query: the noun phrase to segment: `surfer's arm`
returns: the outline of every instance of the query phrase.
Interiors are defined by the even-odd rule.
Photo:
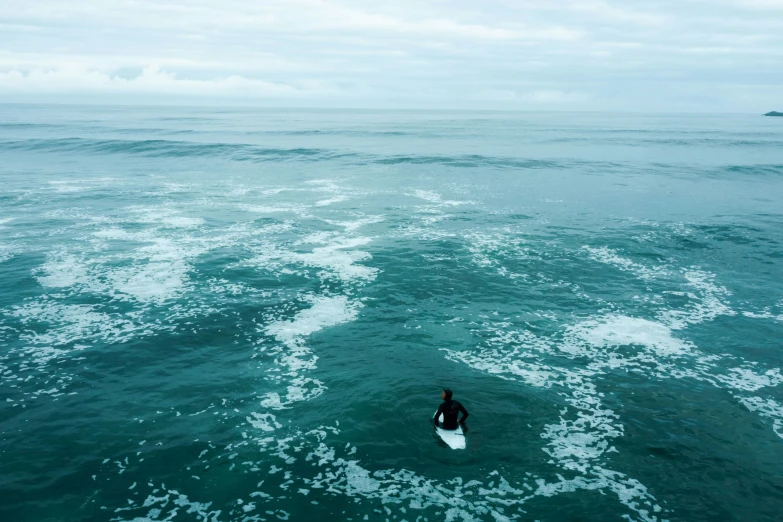
[[[462,414],[462,416],[460,420],[458,421],[461,423],[465,421],[469,415],[468,411],[460,404],[460,406],[459,410]]]
[[[433,422],[436,427],[438,424],[438,419],[442,412],[443,414],[444,407],[442,403],[441,405],[436,412],[433,418]]]

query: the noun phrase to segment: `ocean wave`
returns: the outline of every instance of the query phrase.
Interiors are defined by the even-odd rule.
[[[548,144],[556,144],[583,143],[626,146],[631,147],[671,146],[676,147],[699,148],[778,148],[782,145],[780,140],[772,139],[745,139],[690,137],[672,138],[647,138],[631,136],[618,137],[614,136],[603,136],[592,134],[588,136],[566,136],[554,138],[543,138],[537,143]]]
[[[382,138],[407,137],[432,138],[443,137],[442,133],[420,131],[416,132],[397,130],[347,129],[335,128],[337,129],[288,129],[266,130],[221,130],[221,135],[238,136],[288,136],[295,137],[320,136],[366,138]],[[186,129],[162,126],[152,126],[126,127],[96,124],[82,124],[71,122],[61,124],[45,123],[12,123],[0,123],[0,131],[7,129],[12,131],[27,130],[63,129],[93,132],[121,134],[148,134],[191,135],[198,134],[207,135],[213,133],[212,129],[205,127],[193,129]],[[168,121],[164,119],[160,121]]]
[[[241,162],[285,161],[290,160],[317,162],[339,159],[357,164],[400,165],[438,165],[457,168],[534,169],[564,169],[590,162],[594,167],[611,168],[612,165],[601,162],[539,160],[501,156],[473,155],[380,155],[321,148],[268,148],[248,144],[226,143],[204,143],[188,141],[155,139],[151,140],[123,140],[113,139],[103,140],[84,138],[60,138],[56,139],[35,139],[0,142],[0,151],[45,152],[60,152],[96,155],[103,154],[115,154],[136,155],[154,158],[195,158],[212,157]]]
[[[438,135],[434,133],[429,135],[421,132],[398,131],[362,130],[346,129],[293,129],[289,130],[269,130],[247,131],[240,134],[255,136],[334,136],[357,137],[378,137],[382,138],[397,137],[427,137],[425,136],[435,137]]]
[[[61,139],[36,139],[0,142],[0,150],[34,152],[73,152],[91,154],[116,154],[139,155],[158,158],[213,157],[231,159],[237,161],[278,161],[288,159],[310,159],[317,162],[332,157],[346,155],[325,149],[307,148],[267,148],[244,144],[218,143],[203,143],[184,141],[162,140],[100,140],[84,138],[63,138]]]
[[[66,130],[70,133],[75,131],[108,134],[145,134],[190,135],[204,133],[197,130],[189,129],[182,129],[159,127],[123,127],[108,125],[69,122],[60,124],[46,123],[0,123],[0,133],[4,130],[16,131],[27,130]]]
[[[13,130],[40,129],[63,128],[67,125],[54,124],[50,123],[31,123],[9,122],[0,123],[0,130],[6,129]]]
[[[736,165],[725,167],[723,172],[735,174],[760,175],[778,175],[783,174],[783,164],[755,164],[753,165]]]
[[[396,155],[377,159],[373,162],[384,165],[412,164],[419,165],[432,165],[436,164],[446,166],[467,168],[488,167],[526,169],[545,169],[564,168],[564,163],[546,160],[523,159],[510,157],[475,155],[459,155],[451,156],[429,155]]]

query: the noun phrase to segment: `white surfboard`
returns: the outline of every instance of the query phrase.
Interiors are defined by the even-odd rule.
[[[461,425],[458,424],[457,430],[446,430],[439,427],[434,428],[437,434],[451,449],[466,449],[466,439],[463,431]],[[443,423],[443,413],[438,418],[438,422]]]

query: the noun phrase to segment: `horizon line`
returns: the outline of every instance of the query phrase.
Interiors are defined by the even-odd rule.
[[[720,115],[724,114],[765,116],[767,113],[731,110],[721,111],[687,110],[683,111],[669,110],[620,110],[570,109],[498,108],[440,108],[367,106],[361,107],[339,106],[295,105],[245,105],[228,103],[224,104],[212,103],[205,104],[177,103],[164,103],[146,102],[142,103],[128,102],[117,103],[63,102],[30,102],[2,101],[0,106],[46,106],[92,108],[102,107],[107,108],[170,108],[256,110],[307,110],[330,111],[401,112],[483,112],[506,113],[512,112],[525,113],[563,113],[606,114],[693,115]]]

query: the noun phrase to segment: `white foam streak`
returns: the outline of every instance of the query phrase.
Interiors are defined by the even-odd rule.
[[[690,324],[698,324],[713,320],[719,316],[724,315],[732,316],[737,314],[722,300],[732,294],[724,287],[715,284],[715,275],[698,269],[687,269],[682,272],[687,286],[696,291],[698,295],[686,294],[694,301],[683,310],[668,310],[658,314],[661,321],[674,329],[684,329]]]
[[[321,207],[328,206],[337,203],[343,202],[349,200],[350,198],[346,196],[336,196],[334,197],[317,201],[314,206]]]
[[[783,405],[772,399],[765,399],[758,397],[744,397],[739,399],[750,411],[757,412],[760,416],[768,418],[773,421],[773,431],[783,440]]]
[[[292,320],[275,322],[266,328],[267,333],[274,336],[277,340],[289,347],[296,347],[302,342],[303,338],[328,327],[350,321],[356,318],[361,302],[351,301],[345,296],[336,296],[334,297],[313,297],[309,299],[313,306],[296,314]]]
[[[772,313],[768,310],[761,312],[743,311],[742,315],[749,318],[764,319],[771,319],[779,321],[783,321],[783,314],[776,315]]]
[[[273,245],[268,245],[261,249],[259,255],[253,259],[252,263],[266,268],[278,270],[284,273],[291,273],[287,265],[301,266],[312,268],[320,268],[319,277],[323,279],[338,279],[351,284],[360,285],[374,280],[378,272],[375,268],[361,265],[356,263],[370,260],[372,256],[367,252],[355,249],[370,242],[372,238],[362,237],[342,237],[329,233],[324,233],[309,236],[306,240],[299,243],[321,243],[326,245],[314,248],[309,252],[299,252],[279,249]]]
[[[282,427],[282,425],[276,421],[276,419],[274,415],[268,413],[264,414],[256,413],[255,412],[245,419],[255,428],[267,432],[273,431]]]
[[[306,211],[307,207],[303,205],[289,204],[274,204],[270,205],[240,205],[239,208],[248,212],[263,214],[286,213],[292,213],[301,215]]]
[[[64,252],[60,252],[49,256],[47,260],[39,269],[34,272],[36,278],[42,286],[50,288],[64,288],[80,284],[86,284],[89,280],[86,264],[84,260]]]
[[[104,240],[130,241],[148,243],[123,256],[93,257],[89,263],[82,258],[66,252],[58,252],[49,256],[46,262],[33,273],[42,286],[49,288],[65,288],[76,287],[88,292],[106,295],[119,300],[133,300],[143,303],[159,304],[175,298],[185,290],[189,272],[193,269],[188,261],[206,250],[203,246],[185,246],[167,238],[154,236],[151,232],[130,233],[120,229],[113,228],[95,232],[94,237]],[[119,262],[132,262],[126,266],[116,266]]]
[[[340,221],[324,219],[325,222],[337,226],[343,227],[346,233],[352,233],[364,226],[381,222],[384,220],[383,216],[378,215],[376,216],[370,216],[351,221]]]
[[[612,266],[622,271],[629,272],[643,280],[651,280],[666,274],[667,270],[663,267],[658,267],[650,268],[632,261],[619,255],[616,251],[606,247],[595,248],[583,245],[582,249],[588,253],[588,255],[592,260]]]
[[[579,412],[574,419],[566,419],[561,415],[559,423],[546,425],[541,437],[549,441],[544,451],[557,460],[558,464],[566,469],[587,472],[592,461],[599,459],[607,452],[616,451],[610,446],[609,439],[623,436],[623,426],[618,422],[619,418],[613,411],[602,407],[600,397],[594,384],[572,375],[567,380],[572,395],[566,401]]]
[[[718,380],[726,386],[733,389],[752,392],[767,387],[774,387],[783,383],[783,377],[778,369],[767,370],[765,373],[759,374],[748,368],[730,368],[727,374],[713,375],[714,379]]]
[[[8,245],[0,244],[0,263],[4,262],[10,259],[16,255],[16,250]]]
[[[474,201],[469,201],[443,200],[441,195],[433,191],[421,190],[415,190],[413,196],[436,204],[439,206],[455,206],[476,204]]]
[[[202,218],[198,218],[179,216],[173,217],[167,217],[162,219],[161,222],[164,225],[168,227],[179,228],[195,228],[200,226],[204,224],[204,220]]]
[[[42,301],[28,304],[11,310],[10,315],[20,319],[24,325],[31,325],[35,323],[43,323],[47,324],[46,332],[40,333],[31,330],[22,334],[21,338],[32,344],[54,346],[61,346],[93,340],[99,340],[109,343],[117,343],[124,342],[138,333],[139,328],[134,322],[116,314],[109,314],[97,311],[95,306],[87,305],[70,305],[62,304],[52,301]]]
[[[187,496],[174,489],[168,489],[162,484],[155,491],[161,491],[157,497],[155,493],[148,495],[140,506],[134,499],[129,499],[127,504],[120,508],[116,508],[113,512],[118,513],[140,509],[145,509],[146,517],[135,517],[129,520],[122,518],[112,518],[112,520],[123,522],[164,522],[173,520],[180,510],[189,514],[195,514],[198,520],[215,522],[220,519],[221,510],[210,510],[212,502],[203,503],[191,501]]]
[[[204,219],[199,217],[180,216],[176,209],[165,207],[155,207],[133,206],[126,209],[135,216],[133,222],[155,224],[160,225],[164,228],[197,228],[204,224]],[[169,192],[195,188],[191,186],[169,184],[170,188]]]
[[[265,333],[274,337],[280,345],[271,350],[270,354],[276,356],[274,368],[270,369],[268,380],[275,382],[287,381],[285,397],[276,392],[268,392],[260,403],[263,407],[274,410],[287,409],[294,403],[313,399],[324,392],[325,388],[320,381],[302,376],[302,373],[314,369],[318,358],[305,343],[307,337],[324,329],[354,320],[362,303],[358,301],[351,301],[346,296],[320,297],[311,296],[307,299],[313,306],[299,312],[290,320],[275,321],[265,328]]]
[[[528,274],[513,273],[500,263],[502,258],[523,259],[529,257],[529,249],[524,244],[524,240],[511,236],[506,233],[470,233],[464,235],[467,242],[467,249],[471,254],[473,263],[482,268],[493,269],[502,277],[512,279],[520,279],[524,280],[528,278]]]
[[[640,347],[648,351],[657,358],[680,357],[692,354],[692,347],[689,343],[673,337],[671,329],[662,324],[642,319],[616,315],[610,315],[598,319],[585,321],[567,329],[567,336],[582,342],[561,343],[561,351],[577,356],[596,357],[595,348],[612,349],[635,346]]]

